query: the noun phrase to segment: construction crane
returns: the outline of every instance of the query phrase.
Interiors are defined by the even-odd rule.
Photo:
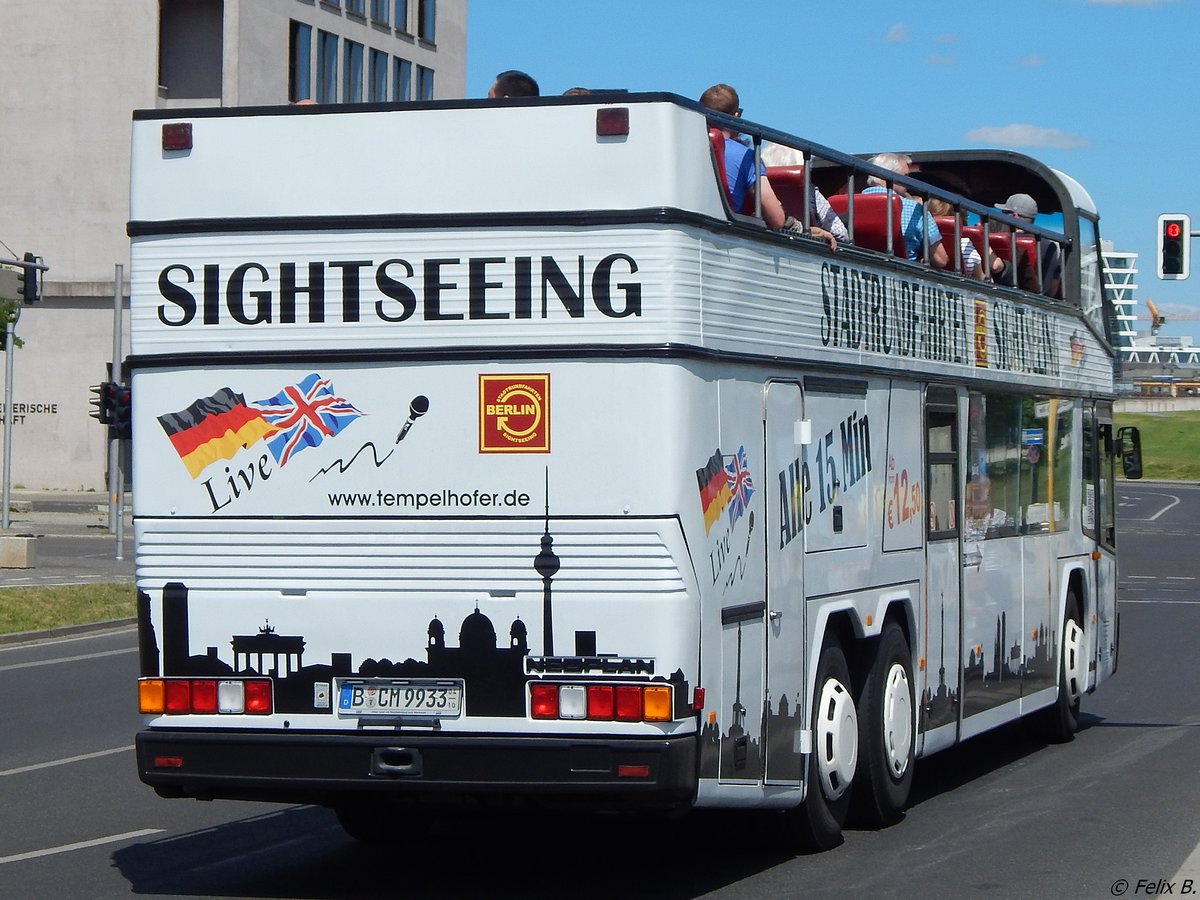
[[[1161,327],[1171,321],[1200,321],[1200,312],[1179,314],[1172,313],[1169,317],[1160,313],[1152,300],[1146,298],[1145,302],[1151,322],[1150,335],[1155,337],[1159,332]],[[1137,317],[1144,320],[1144,316]]]

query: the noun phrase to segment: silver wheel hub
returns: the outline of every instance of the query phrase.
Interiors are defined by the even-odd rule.
[[[1062,650],[1062,661],[1067,699],[1072,706],[1082,697],[1085,675],[1085,667],[1083,649],[1083,630],[1074,619],[1068,619],[1065,623]]]
[[[817,755],[818,775],[823,793],[829,800],[836,800],[844,794],[852,781],[856,769],[858,746],[858,722],[853,698],[846,686],[836,679],[828,679],[821,686],[816,719],[814,751]]]
[[[899,778],[903,776],[908,766],[913,746],[912,707],[910,684],[905,668],[898,663],[893,663],[884,680],[882,703],[882,727],[883,749],[889,770],[893,778]]]

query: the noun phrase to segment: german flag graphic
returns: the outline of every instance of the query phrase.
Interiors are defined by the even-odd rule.
[[[706,535],[728,505],[732,498],[732,494],[724,466],[721,452],[718,448],[705,467],[696,471],[701,502],[703,510]]]
[[[160,423],[191,476],[195,479],[205,467],[218,460],[232,459],[236,453],[275,432],[276,428],[265,420],[261,411],[247,407],[244,397],[226,386],[210,397],[198,399],[184,410],[157,417]]]

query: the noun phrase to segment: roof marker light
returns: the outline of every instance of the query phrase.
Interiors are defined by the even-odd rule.
[[[629,132],[629,111],[627,107],[605,107],[597,110],[596,117],[596,133],[598,137],[611,136],[627,136]]]
[[[193,146],[192,125],[189,121],[182,123],[167,123],[162,126],[162,151],[184,151],[191,150]]]

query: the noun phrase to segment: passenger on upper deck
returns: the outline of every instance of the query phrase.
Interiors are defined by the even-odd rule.
[[[970,277],[986,281],[991,279],[991,272],[999,271],[1003,264],[1003,260],[992,254],[988,253],[991,264],[988,269],[984,268],[982,256],[969,237],[960,237],[960,253],[962,269],[962,273]],[[937,197],[931,197],[926,201],[925,206],[929,213],[936,217],[954,215],[954,209],[950,203]]]
[[[831,206],[826,198],[815,185],[810,185],[810,223],[832,234],[839,244],[850,244],[850,237],[845,225]],[[765,166],[778,167],[804,166],[804,157],[802,152],[794,148],[770,142],[764,142],[761,154],[761,160]]]
[[[760,190],[762,216],[771,229],[781,229],[785,220],[785,214],[765,175],[755,171],[753,150],[733,138],[733,132],[727,129],[721,129],[725,136],[725,176],[731,199],[731,206],[735,212],[740,211],[746,197],[753,198],[756,188]],[[736,90],[727,84],[719,83],[705,90],[699,99],[700,105],[728,115],[741,117],[740,102]]]
[[[497,99],[515,97],[536,97],[540,95],[539,87],[536,81],[526,73],[515,70],[508,70],[497,75],[495,81],[488,94],[488,99]]]
[[[923,236],[927,233],[931,259],[927,261],[936,267],[945,268],[950,260],[941,242],[941,233],[932,217],[926,213],[921,203],[909,196],[906,186],[896,183],[892,189],[901,197],[902,204],[901,223],[908,259],[915,260],[921,258],[923,252]],[[881,153],[869,160],[873,165],[907,176],[910,172],[910,165],[906,157],[893,153]],[[868,181],[870,186],[864,190],[863,194],[886,193],[886,183],[880,176],[869,176]]]
[[[1039,240],[1040,248],[1041,281],[1038,280],[1038,274],[1022,252],[1018,257],[1017,275],[1019,286],[1023,289],[1053,297],[1059,297],[1062,264],[1060,248],[1053,240]],[[1004,204],[994,204],[1000,210],[1015,218],[1033,223],[1039,213],[1036,201],[1027,193],[1012,194]],[[1011,262],[1006,261],[994,280],[1000,284],[1011,284],[1012,275]],[[1017,234],[1025,233],[1019,228]]]

